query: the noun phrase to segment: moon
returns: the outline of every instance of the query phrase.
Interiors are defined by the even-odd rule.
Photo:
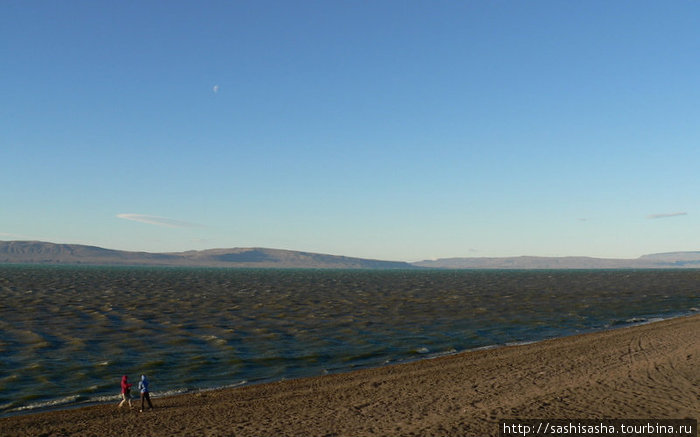
[[[212,89],[212,90],[215,94],[218,93],[219,89],[219,85],[214,85]]]

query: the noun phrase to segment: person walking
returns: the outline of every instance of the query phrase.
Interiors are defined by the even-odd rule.
[[[121,381],[121,393],[122,399],[117,408],[121,408],[124,403],[128,401],[129,406],[130,410],[132,407],[131,396],[130,392],[132,384],[128,383],[128,379],[127,375],[123,375]]]
[[[139,382],[139,386],[141,401],[141,407],[140,412],[144,412],[144,401],[148,401],[147,402],[151,410],[154,408],[151,402],[149,390],[149,382],[145,375],[141,375],[141,381]]]

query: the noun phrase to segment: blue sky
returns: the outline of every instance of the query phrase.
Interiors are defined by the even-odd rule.
[[[125,250],[168,251],[222,247],[268,247],[406,261],[455,256],[579,255],[629,258],[648,253],[700,249],[700,74],[700,1],[618,1],[132,1],[9,1],[0,2],[0,240],[28,239],[94,245]]]

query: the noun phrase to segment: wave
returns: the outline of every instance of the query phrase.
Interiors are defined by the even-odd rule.
[[[0,411],[4,415],[8,414],[13,415],[14,414],[31,413],[44,410],[60,409],[73,407],[77,407],[98,404],[118,403],[122,398],[120,394],[87,396],[82,394],[76,394],[58,398],[45,400],[19,405],[19,401],[14,401],[0,406]],[[203,388],[179,388],[161,391],[156,391],[151,393],[153,398],[157,398],[166,397],[190,393],[198,393],[224,389],[236,388],[248,384],[248,380],[243,380],[219,386]],[[134,398],[138,399],[138,393],[135,394]]]
[[[670,314],[649,316],[636,316],[624,319],[614,319],[604,327],[607,329],[628,326],[642,325],[671,319],[686,316],[698,311],[696,308],[689,308],[688,311],[676,312]]]
[[[23,412],[44,409],[48,409],[66,406],[77,403],[87,398],[79,394],[65,397],[54,399],[17,406],[11,406],[3,411],[12,413],[17,412]]]

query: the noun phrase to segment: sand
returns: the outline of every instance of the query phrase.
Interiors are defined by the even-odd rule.
[[[475,351],[398,365],[334,375],[154,399],[155,410],[141,413],[104,405],[0,419],[0,434],[12,436],[72,435],[159,436],[373,436],[427,435],[447,436],[498,435],[498,419],[565,418],[615,418],[698,419],[700,408],[700,315],[523,345]]]

